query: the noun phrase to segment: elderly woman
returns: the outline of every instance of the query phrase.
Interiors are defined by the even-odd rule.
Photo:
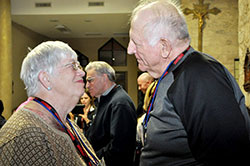
[[[99,161],[90,145],[78,127],[66,117],[75,106],[84,92],[84,86],[83,77],[85,74],[77,59],[77,54],[65,43],[58,41],[49,41],[41,44],[36,47],[29,53],[23,62],[20,76],[24,83],[29,97],[27,101],[20,105],[16,112],[15,112],[0,131],[0,165],[91,165],[98,165]]]

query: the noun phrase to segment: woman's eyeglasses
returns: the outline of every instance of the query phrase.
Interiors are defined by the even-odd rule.
[[[64,65],[67,66],[65,67],[72,65],[70,66],[74,69],[73,70],[77,71],[78,69],[83,70],[83,68],[78,61],[75,61],[69,64]]]

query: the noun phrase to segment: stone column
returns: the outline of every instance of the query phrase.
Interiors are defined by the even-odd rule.
[[[11,114],[12,110],[12,41],[11,32],[12,34],[11,27],[12,29],[11,22],[11,13],[10,0],[0,0],[0,98],[3,102],[5,108],[3,114],[4,117],[8,119]]]

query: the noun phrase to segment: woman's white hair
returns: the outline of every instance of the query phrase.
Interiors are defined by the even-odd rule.
[[[27,96],[31,96],[35,95],[38,90],[39,81],[38,76],[41,71],[48,72],[46,73],[52,74],[56,65],[63,59],[70,56],[74,59],[77,59],[77,55],[73,49],[65,43],[60,41],[49,41],[41,43],[37,46],[27,54],[27,55],[23,61],[21,69],[20,77],[23,81],[25,85],[25,89],[27,90]]]
[[[151,14],[152,19],[145,24],[143,30],[145,39],[147,39],[147,40],[151,46],[154,46],[161,38],[165,38],[167,39],[174,45],[176,44],[176,40],[190,40],[190,37],[188,31],[187,25],[183,13],[179,4],[176,0],[141,0],[138,5],[133,11],[130,19],[131,23],[141,10],[148,9],[152,12],[152,16]]]

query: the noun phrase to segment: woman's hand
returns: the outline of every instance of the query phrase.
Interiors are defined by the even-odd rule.
[[[82,118],[86,123],[87,125],[90,121],[87,116],[87,114],[79,114],[80,118],[81,116]]]

